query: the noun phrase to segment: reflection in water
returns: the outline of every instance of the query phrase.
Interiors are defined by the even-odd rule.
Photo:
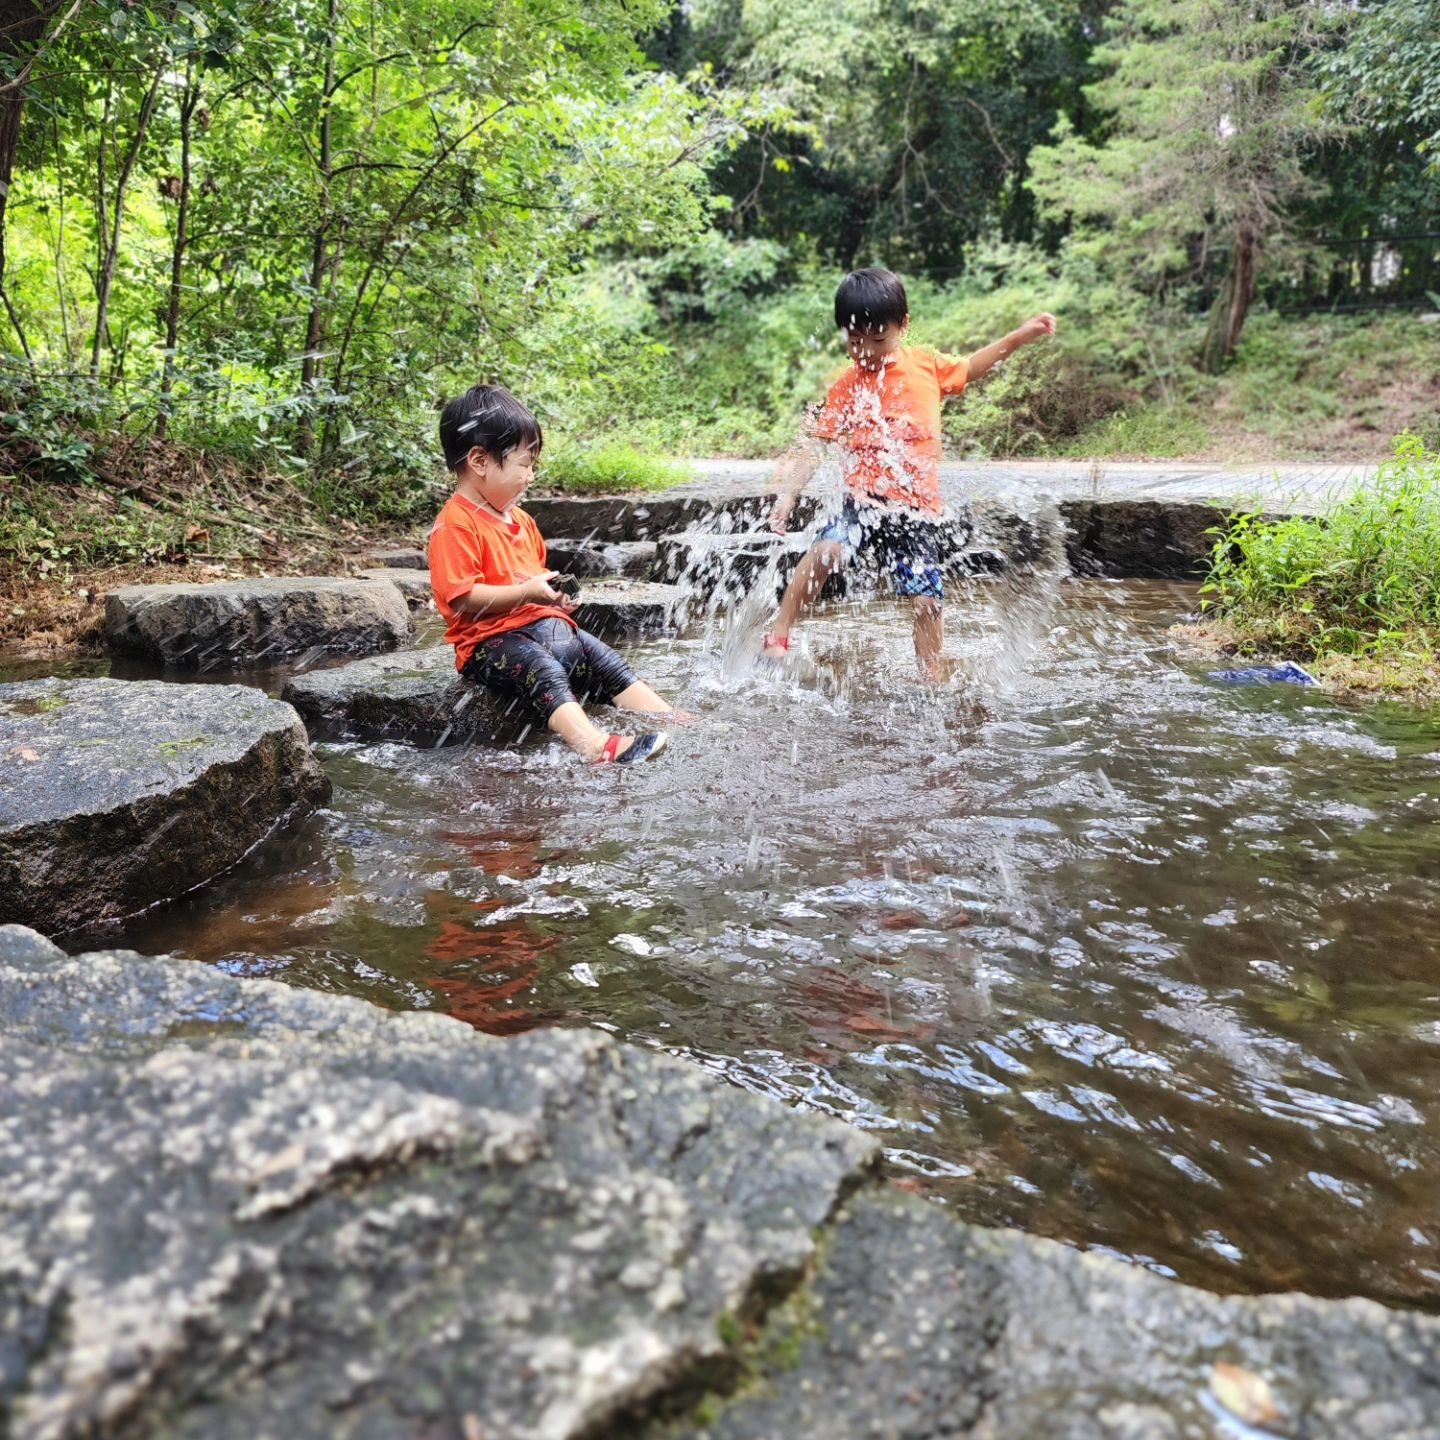
[[[949,644],[960,679],[935,693],[913,684],[909,612],[884,602],[823,608],[800,632],[793,665],[741,664],[720,619],[643,653],[643,670],[702,718],[672,735],[673,758],[630,774],[579,767],[539,740],[505,752],[382,745],[322,747],[336,790],[333,808],[258,852],[233,876],[133,926],[128,943],[411,1007],[439,1009],[501,1034],[536,1023],[594,1023],[693,1059],[736,1083],[876,1130],[898,1176],[967,1216],[1088,1244],[1216,1288],[1375,1294],[1433,1304],[1440,1295],[1440,1231],[1432,1201],[1440,1176],[1440,987],[1432,934],[1439,897],[1440,748],[1430,716],[1395,708],[1354,712],[1310,691],[1224,688],[1176,659],[1164,628],[1195,601],[1186,586],[1079,582],[1037,597],[1022,619],[1031,668],[1014,665],[1018,605],[982,587],[951,611]]]

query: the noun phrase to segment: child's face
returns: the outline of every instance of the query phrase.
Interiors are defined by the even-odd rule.
[[[521,445],[500,461],[479,447],[471,452],[469,462],[475,474],[477,486],[482,498],[496,509],[504,510],[514,503],[535,479],[536,454],[532,447]]]
[[[859,367],[866,370],[878,370],[885,357],[898,350],[909,323],[908,315],[900,324],[866,328],[849,328],[844,331],[848,352],[853,362]]]

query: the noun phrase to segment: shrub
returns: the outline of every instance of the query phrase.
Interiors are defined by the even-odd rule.
[[[1248,642],[1301,658],[1323,659],[1332,655],[1384,657],[1400,654],[1434,655],[1440,635],[1440,454],[1427,449],[1420,437],[1407,433],[1395,440],[1393,457],[1381,466],[1375,481],[1319,518],[1294,517],[1272,521],[1248,514],[1236,515],[1219,531],[1204,592],[1206,609],[1229,621]]]

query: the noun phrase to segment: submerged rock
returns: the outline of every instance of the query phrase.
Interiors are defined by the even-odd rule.
[[[404,596],[389,582],[360,578],[275,577],[214,583],[127,586],[108,595],[104,636],[111,651],[150,657],[171,666],[198,669],[246,666],[307,652],[370,652],[392,650],[409,638],[412,627]]]
[[[0,921],[20,921],[52,934],[119,920],[180,894],[226,870],[277,827],[327,801],[331,789],[294,710],[250,687],[190,685],[93,679],[47,679],[0,686],[0,757],[12,782],[0,787]]]
[[[143,1435],[154,1440],[413,1436],[573,1438],[630,1429],[626,1418],[723,1356],[727,1318],[803,1267],[815,1247],[812,1234],[875,1156],[874,1141],[834,1121],[802,1115],[720,1083],[696,1068],[591,1031],[549,1030],[502,1042],[435,1014],[392,1014],[362,1001],[229,975],[191,963],[107,951],[70,959],[26,931],[0,930],[0,1281],[0,1397],[18,1437]]]
[[[333,739],[398,740],[425,746],[472,741],[503,742],[516,737],[528,722],[518,711],[481,686],[461,680],[455,669],[455,653],[448,645],[399,652],[293,676],[280,696],[298,711],[312,735]]]

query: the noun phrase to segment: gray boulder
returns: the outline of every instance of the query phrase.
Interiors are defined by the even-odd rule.
[[[299,713],[311,735],[333,739],[402,740],[425,747],[470,741],[503,742],[516,737],[527,721],[483,687],[461,680],[456,672],[454,649],[444,645],[404,651],[308,672],[290,679],[280,696]]]
[[[26,923],[52,934],[119,920],[174,897],[223,872],[275,829],[327,801],[331,786],[311,751],[296,712],[254,688],[87,679],[48,679],[0,686],[0,757],[14,783],[0,786],[0,921]]]
[[[813,1233],[875,1156],[874,1141],[833,1121],[803,1116],[715,1081],[699,1069],[590,1031],[546,1030],[502,1042],[435,1014],[392,1014],[353,999],[234,977],[194,964],[106,951],[70,959],[25,931],[0,931],[0,1303],[0,1429],[23,1440],[142,1435],[154,1440],[534,1437],[538,1440],[629,1433],[629,1417],[724,1358],[728,1319],[798,1275],[814,1251]]]
[[[370,579],[273,577],[208,584],[139,585],[121,588],[107,596],[104,638],[113,652],[145,656],[172,666],[196,669],[248,666],[305,653],[387,651],[407,640],[412,628],[406,601],[392,583]]]

